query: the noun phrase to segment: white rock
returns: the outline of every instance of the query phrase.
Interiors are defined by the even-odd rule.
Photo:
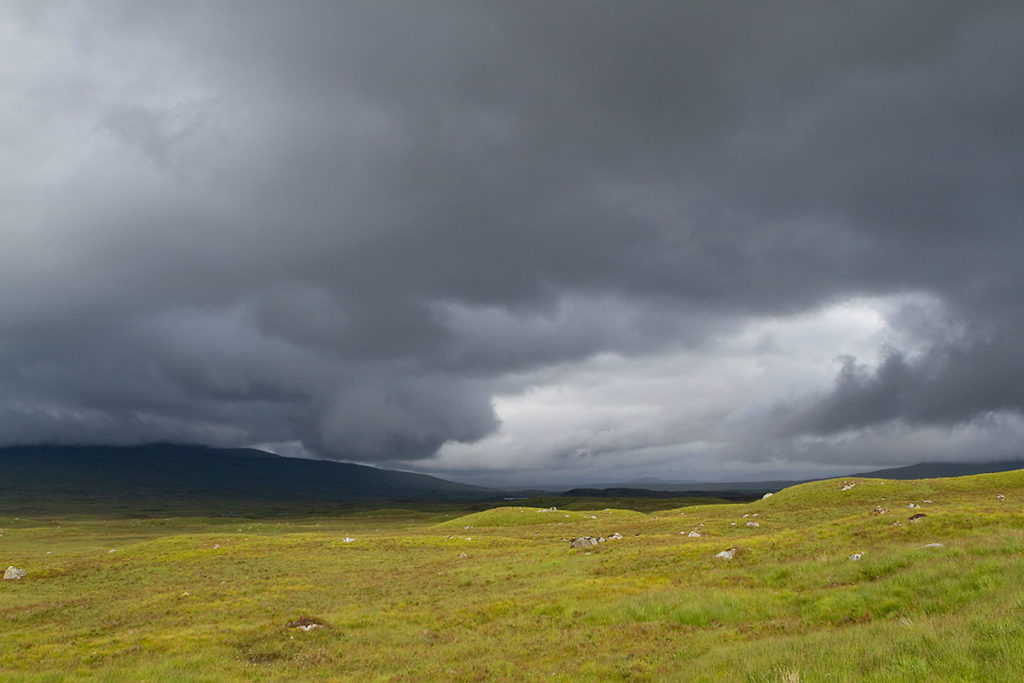
[[[622,540],[623,538],[622,534],[618,532],[615,532],[609,536],[610,541],[611,540]]]
[[[733,547],[722,551],[714,556],[717,558],[726,559],[733,559],[737,550],[735,547]]]
[[[695,531],[690,531],[687,535],[692,538],[697,538],[702,537],[700,533],[694,530]]]
[[[1000,493],[1001,494],[996,494],[996,499],[999,500],[1004,500],[1005,498],[1005,496],[1004,495]]]
[[[923,546],[925,548],[942,548],[945,546],[941,543],[929,543]]]
[[[862,557],[864,553],[862,552],[855,552],[849,556],[850,561],[851,560],[860,560]]]
[[[748,520],[745,524],[746,526],[751,528],[755,528],[760,526],[759,522],[755,521],[750,521]]]
[[[350,543],[355,541],[355,539],[351,537],[347,537],[343,538],[343,540],[344,543]]]
[[[3,576],[3,580],[19,580],[27,575],[27,571],[22,569],[17,568],[13,566],[9,566],[6,570]]]
[[[773,493],[771,492],[767,492],[769,493],[765,493],[762,497],[762,500],[767,499],[773,496]]]

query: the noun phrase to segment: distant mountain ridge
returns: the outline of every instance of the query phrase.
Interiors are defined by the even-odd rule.
[[[1024,460],[1010,460],[1004,461],[969,463],[954,463],[928,462],[893,468],[880,469],[864,473],[853,474],[847,476],[856,477],[894,479],[902,480],[907,479],[918,479],[941,478],[1010,471],[1024,468]]]
[[[88,446],[16,446],[0,448],[0,505],[39,498],[124,501],[168,500],[309,502],[471,500],[493,497],[497,491],[426,475],[331,461],[286,458],[255,449],[226,449],[187,445],[153,444],[128,447]]]
[[[496,501],[510,492],[454,482],[427,475],[332,461],[287,458],[255,449],[229,449],[192,445],[155,444],[131,447],[103,446],[15,446],[0,448],[0,510],[18,510],[35,501],[108,502],[143,509],[151,504],[201,502],[207,506],[228,505],[240,510],[250,503],[315,503]],[[647,486],[616,485],[570,489],[561,496],[624,496],[643,497],[712,496],[741,501],[815,479],[750,482],[649,482]],[[937,478],[1024,469],[1024,459],[983,463],[925,463],[844,475],[850,477],[901,479]],[[548,495],[552,492],[532,491],[516,495]]]
[[[619,496],[623,495],[665,497],[672,495],[713,495],[717,497],[743,499],[758,496],[768,492],[773,492],[798,484],[835,478],[831,476],[805,479],[744,482],[661,482],[653,479],[641,480],[649,483],[641,487],[637,483],[601,485],[572,489],[562,494],[568,496]],[[967,463],[923,463],[836,476],[901,480],[941,478],[1010,471],[1024,468],[1024,460]]]

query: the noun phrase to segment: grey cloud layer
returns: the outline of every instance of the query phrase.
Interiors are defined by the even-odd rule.
[[[310,450],[340,458],[413,460],[432,455],[444,442],[478,440],[498,427],[490,399],[511,376],[611,351],[628,356],[675,347],[696,348],[743,317],[793,314],[852,296],[923,292],[942,300],[946,317],[913,328],[923,354],[894,349],[877,369],[844,364],[830,394],[786,405],[790,433],[819,435],[899,421],[957,424],[987,413],[1021,412],[1024,354],[1014,344],[1024,330],[1019,294],[1024,290],[1024,50],[1024,9],[1016,2],[888,2],[841,5],[740,3],[173,3],[115,3],[16,4],[4,13],[0,89],[0,200],[8,208],[0,233],[0,441],[193,440],[220,443],[302,440]]]

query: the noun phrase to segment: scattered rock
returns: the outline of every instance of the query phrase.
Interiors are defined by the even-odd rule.
[[[342,539],[344,543],[350,543],[355,541],[355,539],[351,537],[345,537]]]
[[[213,549],[219,549],[221,547],[220,544],[215,544],[211,547],[213,547]]]
[[[1001,501],[1005,499],[1005,497],[1003,494],[999,493],[1000,494],[996,494],[996,499]]]
[[[605,543],[606,541],[606,540],[603,536],[599,536],[597,539],[598,543]]]
[[[458,556],[459,559],[466,559],[469,557],[467,553],[464,552],[460,552]]]
[[[924,499],[922,503],[931,504],[933,501],[929,499]]]
[[[763,500],[767,499],[773,496],[773,493],[771,492],[767,492],[769,493],[765,493],[762,497],[762,501]]]
[[[701,534],[695,530],[688,532],[687,536],[691,538],[697,538],[701,537]],[[681,534],[685,532],[680,532]]]
[[[733,547],[722,551],[715,555],[716,558],[727,559],[733,559],[737,551],[737,548]]]
[[[731,521],[730,526],[737,526],[737,522],[732,522]]]
[[[864,554],[862,550],[862,552],[858,552],[852,553],[849,557],[850,560],[855,560],[853,561],[860,560]]]
[[[574,549],[586,549],[595,547],[598,545],[598,541],[594,537],[588,536],[579,537],[570,542],[570,547]]]
[[[27,571],[22,569],[17,568],[13,566],[9,566],[4,573],[3,578],[5,580],[19,580],[23,578],[27,575]]]
[[[114,548],[116,549],[112,549],[108,550],[108,553],[114,553],[118,551],[118,549]]]
[[[306,616],[302,616],[295,620],[287,623],[287,628],[300,629],[307,632],[317,628],[323,628],[324,624],[320,623],[314,618]]]
[[[841,488],[840,490],[842,491],[846,491],[850,490],[856,486],[856,482],[844,482],[844,484]]]
[[[558,508],[553,506],[548,509],[549,512],[555,512],[559,509],[556,509]]]
[[[745,519],[749,517],[749,514],[743,514],[742,518]]]
[[[907,518],[909,522],[910,521],[915,522],[928,516],[924,513],[917,513]]]
[[[874,509],[872,510],[872,514],[880,515],[882,514],[886,514],[887,510],[879,505],[876,505]]]
[[[618,532],[615,532],[609,536],[610,541],[611,540],[622,540],[623,538],[622,534]]]
[[[911,503],[909,504],[908,505],[908,509],[913,509],[920,508],[920,505],[915,503]]]
[[[929,543],[924,545],[923,547],[926,548],[943,548],[944,544],[935,542],[937,543]]]
[[[760,527],[760,526],[759,522],[755,521],[748,520],[745,524],[747,527],[754,528]]]

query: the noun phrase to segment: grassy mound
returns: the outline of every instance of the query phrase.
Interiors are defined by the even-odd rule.
[[[580,511],[554,508],[512,507],[505,506],[491,509],[455,518],[435,525],[437,528],[496,527],[531,526],[535,525],[597,521],[617,522],[639,520],[646,518],[644,514],[633,510],[611,509]]]

